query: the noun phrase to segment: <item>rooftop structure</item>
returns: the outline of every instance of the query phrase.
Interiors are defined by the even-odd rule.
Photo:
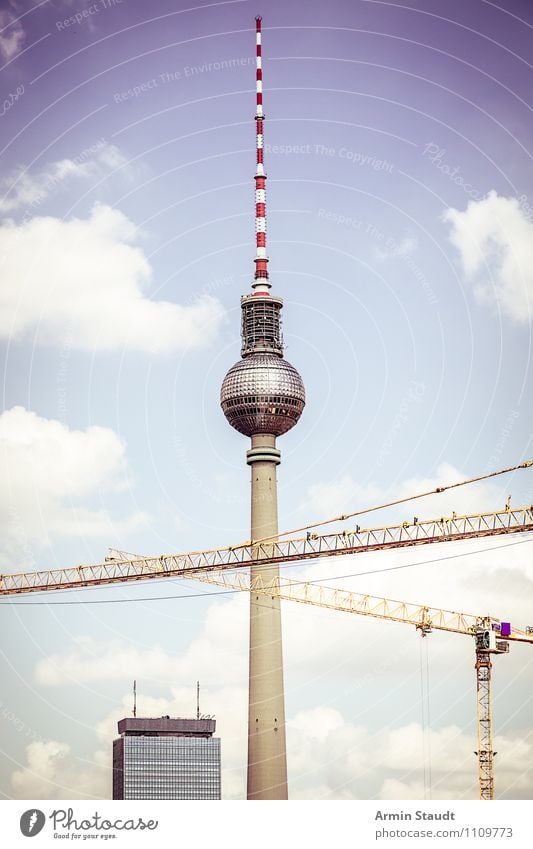
[[[153,736],[181,736],[210,737],[214,734],[217,722],[213,719],[191,719],[171,718],[167,715],[159,718],[128,717],[118,722],[118,734]]]

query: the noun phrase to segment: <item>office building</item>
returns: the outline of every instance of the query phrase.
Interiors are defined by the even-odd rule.
[[[220,739],[214,736],[216,722],[212,719],[172,719],[168,716],[157,719],[132,717],[122,719],[118,724],[119,737],[113,741],[113,799],[134,799],[215,800],[221,797]]]

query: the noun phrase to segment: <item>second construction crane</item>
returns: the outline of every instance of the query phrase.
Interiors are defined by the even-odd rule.
[[[258,577],[250,579],[246,574],[208,572],[204,574],[198,573],[191,576],[198,580],[219,586],[248,592],[257,597],[272,597],[354,614],[415,626],[424,637],[434,630],[451,632],[471,636],[475,641],[475,653],[477,724],[478,739],[476,753],[477,757],[480,799],[489,800],[494,799],[494,761],[491,684],[492,655],[509,653],[509,642],[521,642],[533,645],[533,627],[529,626],[522,630],[491,616],[474,615],[363,594],[310,582],[294,581],[283,578],[266,584]]]

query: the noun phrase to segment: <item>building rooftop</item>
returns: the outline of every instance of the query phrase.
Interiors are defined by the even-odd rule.
[[[118,721],[118,731],[120,735],[165,736],[178,736],[211,737],[215,731],[216,720],[207,718],[195,719],[171,718],[167,715],[159,718],[128,717]]]

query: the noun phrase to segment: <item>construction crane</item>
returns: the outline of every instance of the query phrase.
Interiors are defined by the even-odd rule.
[[[390,526],[328,534],[307,533],[305,537],[292,539],[261,541],[205,551],[155,557],[140,557],[113,550],[104,563],[37,572],[0,575],[0,595],[11,595],[173,577],[190,577],[232,590],[244,591],[356,614],[413,625],[424,635],[439,630],[469,635],[475,639],[478,743],[477,755],[481,799],[494,799],[494,756],[492,736],[491,675],[491,654],[508,653],[510,641],[533,643],[533,626],[521,631],[491,616],[478,616],[351,592],[346,590],[282,578],[265,583],[261,576],[250,580],[250,573],[243,570],[259,558],[266,562],[287,562],[419,545],[533,531],[533,506],[511,510],[508,504],[504,511],[445,517],[422,521],[417,519]]]
[[[358,525],[355,530],[326,534],[319,534],[308,532],[304,537],[261,541],[251,541],[238,545],[193,552],[146,557],[134,557],[91,565],[81,565],[69,568],[0,575],[0,596],[31,592],[52,591],[168,577],[186,577],[198,572],[207,572],[249,567],[261,560],[263,564],[284,563],[349,554],[356,554],[444,542],[451,542],[533,531],[533,506],[491,512],[420,520],[415,516],[411,522],[362,530]]]
[[[492,719],[491,674],[491,655],[509,653],[509,641],[533,644],[533,626],[521,630],[490,616],[479,616],[363,594],[317,584],[313,582],[299,582],[281,577],[278,582],[263,583],[260,577],[250,581],[249,575],[221,573],[218,577],[215,573],[191,574],[195,579],[227,588],[243,590],[260,595],[277,596],[282,599],[365,616],[412,625],[425,637],[433,630],[447,631],[471,636],[475,639],[478,747],[477,751],[480,800],[494,799],[494,761]]]
[[[187,576],[229,590],[243,591],[300,603],[414,626],[424,637],[436,630],[468,635],[475,639],[478,748],[477,752],[480,799],[489,800],[494,799],[494,762],[492,718],[491,671],[492,667],[491,654],[508,654],[510,641],[533,644],[533,626],[521,630],[492,616],[481,616],[363,594],[323,585],[310,581],[297,581],[281,577],[265,582],[261,575],[251,578],[249,572],[192,572]],[[110,548],[110,562],[119,562],[133,556],[126,552]]]

